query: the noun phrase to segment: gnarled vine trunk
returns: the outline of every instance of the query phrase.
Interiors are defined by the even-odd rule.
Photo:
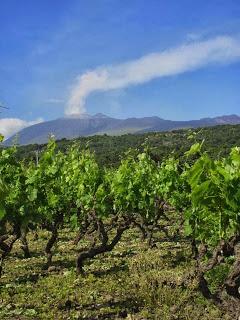
[[[45,252],[47,259],[46,266],[45,264],[44,270],[45,268],[47,269],[49,268],[52,262],[52,255],[53,257],[52,249],[56,242],[57,242],[58,236],[58,231],[59,227],[63,220],[63,215],[60,213],[56,216],[55,221],[50,230],[51,230],[51,235],[47,243],[45,248]]]
[[[239,293],[240,285],[240,243],[239,243],[235,245],[234,250],[235,257],[235,261],[233,264],[229,274],[226,280],[224,285],[225,285],[226,292],[230,295],[236,298],[240,299],[240,291]]]
[[[19,238],[21,236],[20,227],[16,224],[13,229],[13,234],[11,235],[4,235],[0,237],[0,248],[2,252],[0,259],[0,279],[2,275],[4,261],[6,258],[10,253],[12,249],[14,244]]]
[[[98,228],[98,232],[97,237],[100,241],[100,244],[96,245],[96,240],[95,238],[92,244],[88,249],[81,252],[77,258],[76,263],[76,270],[78,274],[84,274],[84,270],[83,267],[86,260],[89,259],[93,258],[98,255],[107,252],[111,251],[120,240],[125,230],[128,229],[130,223],[129,221],[125,221],[119,224],[120,225],[116,228],[116,232],[113,238],[110,241],[108,234],[107,229],[103,222],[95,216],[97,222]]]
[[[218,302],[222,300],[222,292],[218,292],[213,295],[209,289],[208,284],[205,278],[206,273],[225,261],[225,258],[234,255],[235,257],[235,261],[232,266],[228,275],[223,285],[225,288],[227,293],[232,296],[236,298],[240,299],[240,295],[239,291],[240,285],[240,236],[236,235],[237,236],[232,237],[229,241],[221,240],[218,246],[214,250],[211,258],[206,262],[201,261],[204,257],[207,252],[207,246],[201,245],[198,250],[197,265],[197,273],[199,288],[205,298],[209,299],[211,298]]]
[[[22,244],[21,246],[21,250],[22,249],[24,254],[24,258],[26,259],[31,257],[30,253],[27,239],[27,235],[28,231],[27,228],[26,228],[21,231],[21,235],[20,239]]]

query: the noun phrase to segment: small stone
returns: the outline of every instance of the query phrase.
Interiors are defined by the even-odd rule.
[[[57,267],[53,266],[49,266],[51,267],[48,267],[48,272],[54,272],[58,271]]]

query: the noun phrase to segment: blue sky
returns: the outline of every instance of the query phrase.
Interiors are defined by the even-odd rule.
[[[219,37],[226,37],[238,41],[240,37],[240,0],[170,0],[166,1],[156,0],[57,0],[34,0],[9,0],[0,2],[0,102],[11,108],[1,114],[1,118],[21,119],[26,124],[39,118],[48,120],[64,116],[73,95],[75,95],[74,103],[85,104],[80,109],[92,114],[101,112],[118,118],[150,116],[155,115],[173,120],[193,119],[224,114],[240,113],[240,95],[239,91],[240,69],[240,55],[230,60],[210,63],[200,61],[199,66],[163,76],[161,72],[149,77],[149,80],[136,79],[131,81],[126,80],[129,73],[128,66],[118,85],[112,86],[118,72],[111,66],[117,66],[120,71],[124,65],[135,61],[152,53],[160,53],[175,49],[178,58],[180,46],[207,41]],[[108,72],[107,80],[98,87],[91,84],[91,90],[84,92],[81,103],[75,101],[84,84],[80,77],[91,71],[90,78],[99,74],[99,67],[101,72]],[[6,121],[2,125],[6,125]]]

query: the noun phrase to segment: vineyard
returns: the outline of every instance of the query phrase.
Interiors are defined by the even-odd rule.
[[[92,151],[73,145],[65,152],[58,150],[54,140],[50,140],[46,148],[41,153],[38,160],[17,160],[17,147],[1,149],[0,159],[0,319],[7,319],[206,319],[238,319],[240,313],[240,148],[234,146],[227,157],[214,159],[204,150],[204,142],[193,143],[189,150],[180,158],[171,153],[160,161],[152,157],[151,149],[146,143],[140,151],[132,150],[127,151],[119,166],[112,168],[99,165]]]

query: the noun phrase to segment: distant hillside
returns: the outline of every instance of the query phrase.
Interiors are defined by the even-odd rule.
[[[96,158],[100,165],[111,166],[117,166],[120,162],[126,151],[130,148],[142,150],[143,145],[146,141],[152,150],[151,152],[155,160],[159,161],[173,152],[177,157],[181,157],[190,147],[195,141],[202,142],[204,139],[203,150],[207,151],[214,158],[227,155],[233,146],[240,146],[240,125],[220,125],[209,127],[194,129],[195,134],[194,136],[194,140],[188,139],[189,133],[189,129],[174,130],[170,132],[154,132],[139,134],[126,134],[117,136],[101,135],[96,136],[82,137],[72,140],[63,139],[57,141],[57,148],[63,152],[69,148],[73,143],[77,143],[82,150],[87,146],[95,153]],[[46,145],[32,145],[19,146],[17,157],[21,159],[26,158],[31,159],[35,162],[37,154],[39,156]]]
[[[236,115],[223,116],[214,118],[204,118],[199,120],[181,121],[177,121],[165,120],[158,117],[130,118],[122,120],[109,117],[100,113],[92,116],[86,114],[73,116],[40,123],[26,128],[22,130],[17,134],[18,138],[17,139],[18,143],[22,145],[33,144],[42,144],[47,142],[50,134],[53,134],[57,140],[65,138],[68,139],[72,139],[83,136],[102,135],[102,134],[115,135],[119,135],[129,133],[141,133],[148,132],[169,131],[184,128],[192,128],[205,127],[226,124],[240,124],[240,117]],[[5,141],[5,145],[11,145],[15,139],[12,137]]]

